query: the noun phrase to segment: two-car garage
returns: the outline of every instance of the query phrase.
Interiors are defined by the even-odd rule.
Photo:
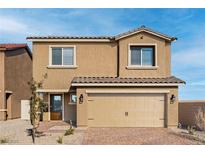
[[[161,93],[90,93],[87,98],[88,112],[88,126],[91,127],[165,127],[165,94]]]
[[[184,84],[185,82],[173,76],[169,77],[157,78],[131,78],[109,77],[75,77],[72,81],[72,86],[76,88],[77,97],[79,98],[77,105],[77,126],[80,127],[176,127],[178,124],[178,84]]]

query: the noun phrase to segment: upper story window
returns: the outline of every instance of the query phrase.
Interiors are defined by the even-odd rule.
[[[50,49],[50,66],[59,67],[75,67],[76,65],[76,59],[75,46],[66,46],[62,47],[58,46],[51,46]]]
[[[133,67],[155,67],[156,65],[156,59],[155,46],[144,46],[134,45],[130,45],[129,48],[129,53],[128,66]]]

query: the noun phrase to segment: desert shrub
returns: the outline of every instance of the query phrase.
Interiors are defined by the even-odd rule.
[[[189,126],[188,125],[187,130],[190,135],[194,135],[195,131],[195,127],[193,126]]]
[[[201,109],[200,107],[195,115],[195,120],[197,129],[202,130],[200,131],[205,131],[205,109],[201,107]]]
[[[57,140],[57,143],[62,144],[63,142],[63,136],[59,136]]]
[[[4,144],[9,142],[8,138],[4,137],[2,138],[0,138],[0,144]]]
[[[74,129],[72,128],[68,128],[70,129],[66,130],[64,135],[66,135],[64,136],[70,135],[74,133]]]

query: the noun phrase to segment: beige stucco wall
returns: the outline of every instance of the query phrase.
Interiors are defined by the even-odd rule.
[[[47,72],[48,77],[44,84],[44,89],[66,89],[68,88],[73,77],[78,76],[89,76],[93,77],[98,76],[106,76],[117,77],[117,45],[119,42],[119,53],[120,57],[119,62],[119,76],[122,77],[166,77],[171,75],[170,71],[170,43],[158,37],[145,33],[140,33],[122,39],[117,42],[107,42],[102,43],[98,42],[52,42],[33,42],[33,75],[36,80],[41,80],[43,75]],[[134,70],[126,68],[128,64],[128,44],[132,43],[146,43],[157,44],[157,63],[158,67],[155,69],[140,69]],[[49,45],[76,45],[76,50],[77,68],[48,68],[49,62]],[[140,38],[143,36],[143,39]]]
[[[11,96],[11,100],[9,104],[7,105],[8,111],[8,119],[19,118],[21,114],[21,100],[26,100],[30,99],[31,93],[30,88],[28,84],[29,81],[31,81],[32,75],[32,60],[28,53],[27,53],[26,49],[22,48],[24,49],[19,49],[11,51],[6,51],[5,54],[5,90],[10,91],[12,92]]]
[[[120,68],[120,76],[123,77],[165,77],[170,76],[170,43],[166,42],[165,40],[155,36],[145,33],[138,33],[140,34],[133,35],[119,40]],[[130,69],[126,68],[128,65],[128,54],[129,44],[135,44],[133,43],[142,44],[156,44],[157,48],[157,64],[158,68],[154,69]],[[144,37],[143,38],[143,39],[140,38]]]
[[[150,87],[144,88],[146,87],[140,87],[114,88],[101,88],[97,87],[93,88],[85,87],[81,87],[77,88],[77,93],[78,99],[82,93],[84,97],[84,101],[81,105],[79,102],[79,98],[78,100],[77,107],[77,126],[80,127],[87,127],[88,122],[87,113],[88,109],[87,108],[87,95],[86,90],[144,90],[150,90],[154,91],[155,90],[168,90],[169,92],[170,93],[166,94],[165,115],[166,113],[165,120],[165,126],[172,127],[176,127],[178,124],[178,88],[176,87]],[[176,97],[176,100],[173,104],[170,102],[170,98],[173,93]]]
[[[64,104],[64,121],[68,121],[69,123],[69,120],[75,121],[76,123],[76,105],[69,104],[70,102],[70,94],[69,93],[65,93],[64,96],[64,101],[65,99]]]
[[[195,116],[198,112],[199,109],[203,109],[201,110],[205,111],[205,100],[185,100],[183,101],[179,101],[179,123],[183,125],[184,126],[192,126],[196,125],[196,121]]]
[[[69,89],[72,88],[70,84],[74,76],[75,77],[83,76],[98,77],[104,76],[117,77],[117,54],[118,44],[119,42],[119,57],[120,55],[119,64],[119,77],[166,77],[171,75],[170,64],[170,43],[162,39],[152,35],[145,33],[140,33],[135,35],[124,38],[118,42],[107,42],[108,43],[93,42],[33,42],[33,75],[34,79],[38,81],[41,80],[43,75],[47,72],[48,78],[44,81],[43,89]],[[132,70],[125,68],[128,64],[128,43],[146,43],[157,44],[157,61],[158,69],[144,69]],[[76,45],[76,60],[77,68],[48,68],[49,62],[49,45]],[[70,106],[67,104],[65,104],[65,120],[70,119],[70,118],[75,119],[76,117],[71,117],[77,113],[77,125],[80,126],[87,126],[87,109],[86,102],[82,104],[77,104],[77,108],[74,106]],[[167,110],[168,118],[167,122],[169,126],[176,126],[178,123],[178,102],[174,104],[168,104]],[[167,88],[159,87],[155,89],[170,89],[170,93],[168,96],[169,98],[173,92],[178,97],[178,92],[177,88]],[[81,93],[85,93],[85,88],[78,88],[77,91],[78,98]],[[65,100],[68,99],[69,96],[65,96]],[[135,88],[138,89],[144,89],[142,88]],[[143,39],[140,37],[143,36]],[[86,100],[86,96],[84,99]]]
[[[36,80],[41,80],[43,75],[43,74],[47,73],[49,77],[45,80],[44,84],[44,88],[47,89],[69,89],[70,87],[70,83],[73,78],[73,77],[80,76],[116,76],[117,68],[117,58],[116,56],[117,52],[117,48],[115,43],[65,43],[62,42],[58,43],[33,43],[33,75]],[[46,68],[49,64],[49,45],[76,45],[76,53],[77,57],[76,58],[76,63],[78,67],[74,69],[58,68],[59,69],[51,68]]]
[[[5,113],[7,112],[1,111],[3,109],[5,109],[5,103],[4,99],[5,101],[4,88],[5,90],[4,85],[5,85],[4,82],[4,52],[0,50],[0,116],[0,120],[5,120]]]

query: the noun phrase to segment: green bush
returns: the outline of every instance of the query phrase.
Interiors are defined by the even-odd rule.
[[[59,136],[57,140],[57,143],[62,144],[63,142],[63,136]]]
[[[0,144],[4,144],[9,142],[8,138],[5,137],[0,139]]]
[[[195,127],[193,126],[188,126],[187,128],[188,132],[190,135],[194,135],[195,131]]]
[[[69,135],[74,134],[74,129],[72,128],[68,128],[70,129],[66,130],[64,136],[65,136]]]

